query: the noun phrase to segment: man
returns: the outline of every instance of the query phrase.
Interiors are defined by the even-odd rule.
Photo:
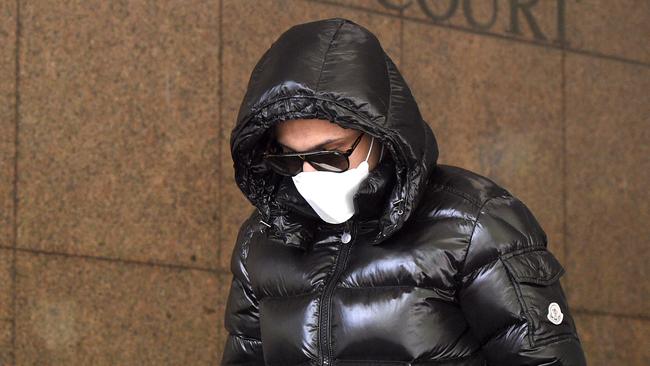
[[[221,363],[225,365],[586,365],[581,345],[560,281],[564,268],[547,248],[547,237],[531,212],[520,200],[486,177],[459,167],[437,164],[438,148],[433,132],[421,116],[407,84],[372,32],[347,19],[333,18],[295,25],[280,36],[264,54],[253,70],[230,140],[236,183],[255,208],[240,228],[231,262],[233,276],[224,319],[228,334]]]

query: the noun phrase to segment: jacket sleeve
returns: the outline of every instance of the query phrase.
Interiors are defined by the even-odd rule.
[[[485,200],[474,223],[467,250],[459,275],[458,300],[471,331],[480,343],[482,352],[490,365],[506,366],[511,365],[579,366],[587,364],[564,291],[559,280],[566,271],[547,247],[547,237],[531,212],[521,201],[509,194]]]
[[[254,213],[240,227],[230,262],[232,276],[224,316],[224,325],[227,332],[227,336],[221,361],[221,366],[242,365],[252,366],[259,365],[264,365],[259,320],[259,303],[252,289],[246,264],[246,260],[253,231],[252,224],[255,218]]]

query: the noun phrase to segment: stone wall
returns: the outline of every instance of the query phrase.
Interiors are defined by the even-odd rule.
[[[234,183],[228,138],[252,67],[274,39],[293,24],[335,16],[346,17],[373,30],[403,73],[439,141],[440,163],[458,165],[488,176],[521,198],[533,211],[548,234],[550,248],[568,271],[562,279],[590,365],[650,365],[649,249],[650,113],[650,2],[629,0],[464,1],[459,0],[257,1],[248,0],[82,1],[71,2],[13,0],[0,3],[0,264],[0,365],[146,365],[216,365],[224,343],[223,312],[230,279],[230,256],[239,226],[252,208]]]

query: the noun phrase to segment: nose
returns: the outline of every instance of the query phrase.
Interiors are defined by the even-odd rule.
[[[312,171],[316,171],[316,169],[310,164],[306,161],[303,161],[303,171],[306,172]]]

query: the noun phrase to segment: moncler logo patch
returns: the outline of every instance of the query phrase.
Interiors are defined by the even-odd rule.
[[[553,302],[549,304],[547,317],[553,324],[558,325],[562,322],[563,318],[563,314],[561,311],[560,307],[557,302]]]

